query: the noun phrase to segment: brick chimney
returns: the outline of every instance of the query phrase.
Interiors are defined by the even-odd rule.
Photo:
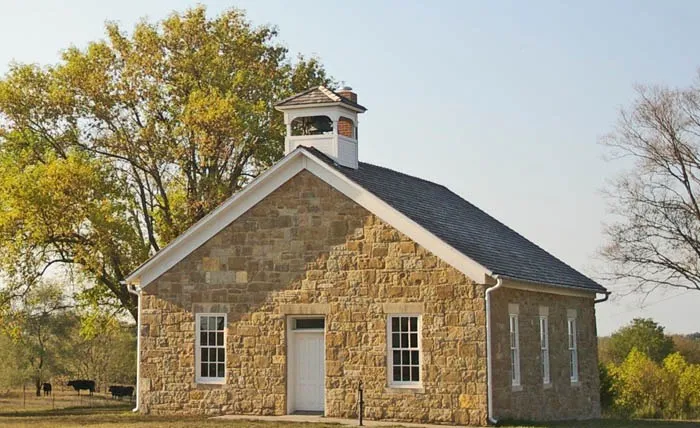
[[[352,89],[350,86],[344,86],[334,92],[350,100],[355,103],[357,103],[357,95]]]

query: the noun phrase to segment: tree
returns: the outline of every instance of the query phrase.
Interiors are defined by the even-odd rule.
[[[700,364],[700,337],[698,337],[696,333],[688,335],[673,335],[672,338],[674,343],[674,347],[683,357],[689,364]]]
[[[105,390],[109,384],[115,384],[134,385],[136,381],[136,332],[134,327],[122,324],[114,316],[98,309],[82,314],[83,319],[79,326],[71,335],[71,358],[65,358],[65,365],[68,372],[79,378],[96,380],[97,390]]]
[[[621,328],[616,332],[612,334],[607,342],[607,354],[614,363],[619,364],[625,360],[634,347],[653,361],[659,363],[674,350],[672,338],[664,334],[664,328],[651,319],[634,318],[630,324]]]
[[[648,293],[658,287],[677,288],[700,291],[700,206],[698,202],[700,187],[700,86],[696,85],[685,89],[671,89],[659,87],[639,87],[637,99],[631,108],[622,112],[616,129],[602,141],[610,148],[613,159],[628,159],[630,167],[611,184],[607,192],[615,221],[606,228],[608,242],[601,253],[610,264],[608,279],[625,283],[633,291]]]
[[[616,410],[628,416],[643,418],[652,418],[662,416],[664,402],[668,395],[670,388],[665,379],[666,373],[644,353],[633,348],[619,366],[611,366],[609,370],[614,379],[612,388]]]
[[[129,36],[113,23],[106,26],[106,39],[90,43],[86,49],[68,48],[54,66],[14,65],[0,83],[0,261],[6,285],[0,295],[0,306],[23,294],[56,265],[70,268],[93,287],[82,296],[96,303],[118,305],[135,314],[135,298],[121,281],[134,268],[239,189],[282,156],[284,125],[272,106],[278,100],[309,87],[331,82],[317,59],[290,60],[286,49],[277,43],[277,31],[269,26],[252,27],[242,11],[231,9],[209,20],[202,6],[153,24],[142,20]]]
[[[11,339],[14,344],[14,349],[10,354],[7,363],[12,365],[17,374],[13,381],[31,379],[36,387],[36,395],[40,397],[42,383],[53,374],[61,374],[61,355],[67,354],[66,339],[71,328],[77,324],[77,319],[66,312],[61,289],[54,284],[42,283],[34,287],[24,300],[20,308],[12,310],[4,317],[4,321],[1,325],[4,334]]]

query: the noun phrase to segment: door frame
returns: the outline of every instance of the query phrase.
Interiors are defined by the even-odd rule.
[[[296,378],[294,352],[293,348],[295,335],[299,333],[316,333],[322,336],[323,345],[322,349],[323,355],[323,389],[322,393],[323,409],[323,415],[326,416],[326,388],[325,384],[326,380],[326,319],[325,315],[288,315],[285,322],[286,326],[286,393],[286,400],[287,414],[292,414],[296,411],[295,406],[295,395],[294,391]],[[296,319],[324,319],[324,329],[313,329],[293,330],[293,324]]]

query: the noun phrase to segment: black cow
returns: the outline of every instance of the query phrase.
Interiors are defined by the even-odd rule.
[[[52,387],[51,383],[43,383],[42,387],[44,394],[44,396],[47,396],[51,395],[52,391]]]
[[[67,386],[72,387],[80,394],[80,390],[89,390],[89,395],[93,395],[95,388],[95,381],[91,380],[72,380],[68,382]]]
[[[109,391],[112,395],[113,398],[129,397],[130,399],[133,397],[134,387],[130,386],[125,386],[113,385],[109,387]]]

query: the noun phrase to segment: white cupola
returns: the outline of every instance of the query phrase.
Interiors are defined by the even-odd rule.
[[[366,108],[357,103],[357,95],[347,86],[335,91],[322,86],[312,88],[288,98],[276,104],[275,108],[284,113],[284,122],[286,126],[285,149],[285,156],[299,146],[314,147],[335,161],[339,165],[356,169],[358,165],[357,129],[358,121],[358,114],[365,112]]]

